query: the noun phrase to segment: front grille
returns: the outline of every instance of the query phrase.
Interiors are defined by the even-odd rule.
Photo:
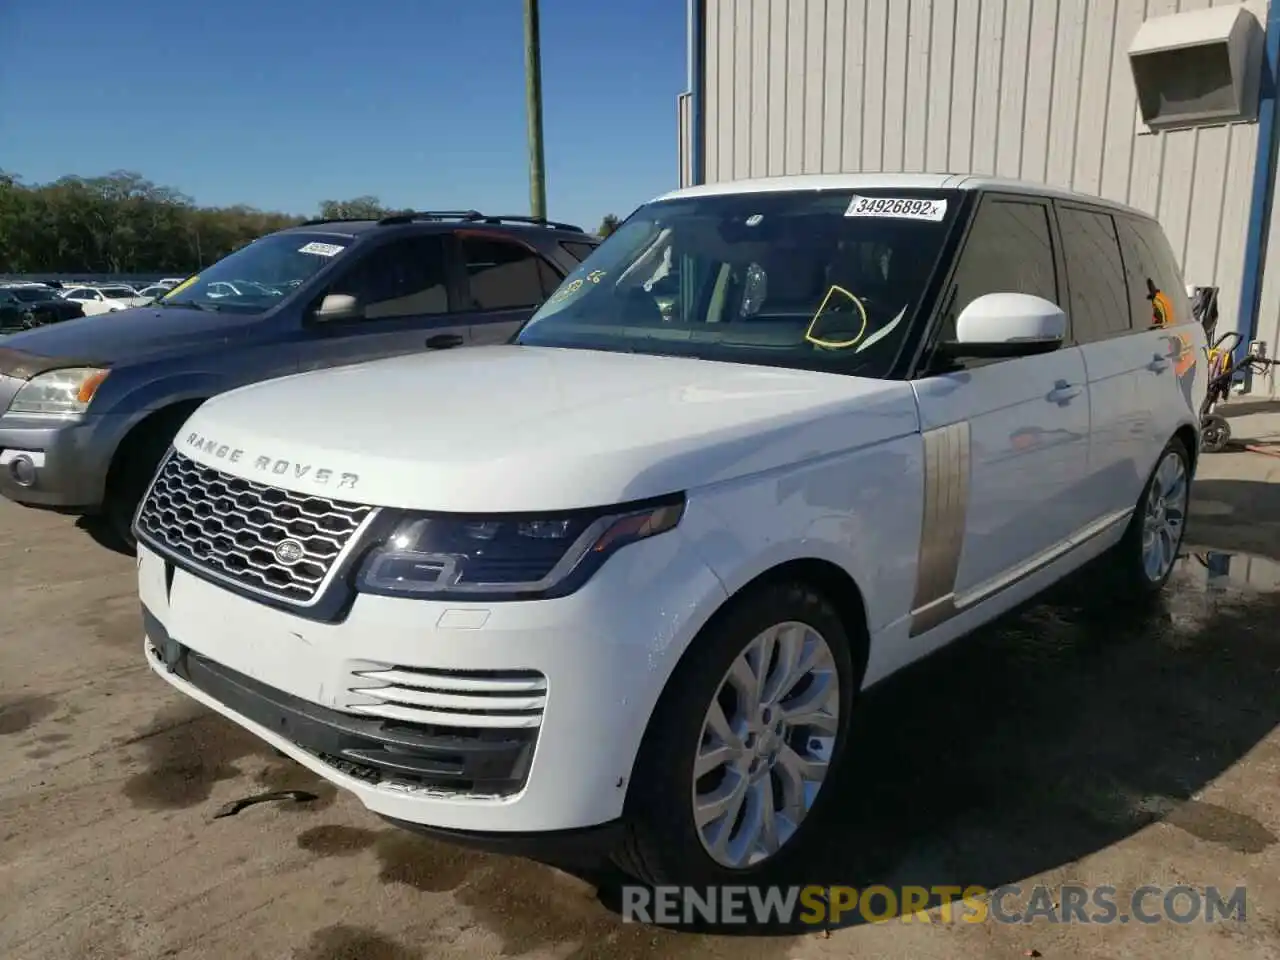
[[[138,517],[138,531],[143,540],[181,565],[263,595],[299,606],[314,602],[344,552],[375,508],[299,494],[235,477],[173,452],[162,466]],[[301,547],[296,560],[287,554],[283,563],[276,548],[289,539]]]

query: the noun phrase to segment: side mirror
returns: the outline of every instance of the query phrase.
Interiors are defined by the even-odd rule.
[[[996,293],[978,297],[963,310],[956,322],[956,340],[939,342],[935,355],[949,359],[993,359],[1014,358],[1044,354],[1062,348],[1066,334],[1066,316],[1059,306],[1040,297],[1017,293]]]
[[[324,298],[313,315],[316,320],[326,322],[361,318],[363,313],[355,297],[347,294],[328,294]]]

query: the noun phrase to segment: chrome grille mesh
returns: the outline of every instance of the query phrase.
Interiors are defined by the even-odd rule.
[[[343,552],[374,508],[305,495],[235,477],[173,452],[162,466],[139,513],[137,525],[141,538],[179,562],[262,594],[302,606],[314,601]],[[284,563],[277,556],[276,547],[286,540],[293,540],[303,548],[297,561]]]

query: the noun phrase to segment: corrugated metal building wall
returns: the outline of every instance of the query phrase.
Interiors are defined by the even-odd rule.
[[[1240,0],[706,0],[704,47],[703,159],[706,182],[795,173],[882,171],[976,172],[1047,182],[1119,200],[1159,215],[1190,283],[1220,286],[1221,330],[1232,326],[1238,314],[1258,129],[1256,121],[1150,134],[1141,126],[1127,50],[1144,19],[1206,7],[1238,4]],[[1273,268],[1265,272],[1258,335],[1276,349],[1280,314],[1280,242],[1269,243]],[[686,157],[681,157],[682,178],[693,176]],[[1265,22],[1266,4],[1256,5],[1259,20]],[[1275,235],[1280,221],[1274,214],[1268,232]]]

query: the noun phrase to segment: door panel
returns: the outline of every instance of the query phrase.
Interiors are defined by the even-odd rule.
[[[506,343],[532,315],[534,311],[531,307],[517,310],[505,311],[497,311],[473,317],[469,330],[470,343],[474,345],[489,345]]]
[[[426,351],[426,339],[438,335],[455,335],[463,338],[463,346],[471,343],[468,324],[457,322],[457,318],[446,315],[409,317],[391,321],[363,321],[335,323],[327,326],[320,325],[307,329],[301,341],[299,370],[309,370],[363,362],[417,352]]]
[[[1078,529],[1078,513],[1072,504],[1083,479],[1083,467],[1088,455],[1089,406],[1083,357],[1078,349],[1068,348],[1048,354],[986,365],[973,370],[929,378],[915,383],[924,432],[968,422],[968,450],[947,452],[949,456],[968,458],[968,500],[953,592],[959,597],[979,589],[1065,540]]]

